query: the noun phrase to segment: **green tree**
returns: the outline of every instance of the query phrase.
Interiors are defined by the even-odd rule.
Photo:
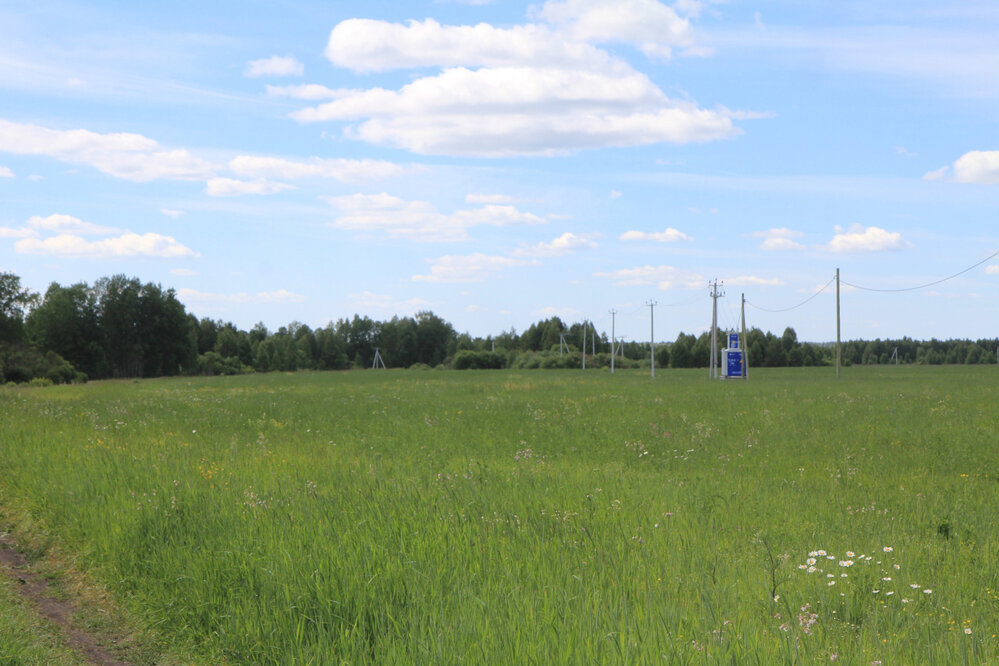
[[[54,281],[47,290],[40,304],[27,316],[26,329],[28,340],[42,351],[51,351],[57,353],[91,378],[107,377],[108,368],[105,356],[104,336],[100,325],[97,295],[86,283],[80,283],[64,288]]]
[[[22,341],[24,333],[24,321],[26,313],[37,301],[37,294],[21,286],[20,277],[12,273],[2,272],[0,276],[0,342],[16,343]]]

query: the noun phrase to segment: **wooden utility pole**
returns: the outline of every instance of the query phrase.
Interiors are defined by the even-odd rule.
[[[837,379],[840,378],[841,368],[841,330],[840,301],[840,270],[838,267],[836,270],[836,373]]]
[[[742,293],[741,308],[741,341],[740,345],[742,352],[742,377],[748,379],[748,342],[745,317],[745,307],[746,301],[744,293]]]

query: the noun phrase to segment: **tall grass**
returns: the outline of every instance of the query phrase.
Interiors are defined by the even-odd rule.
[[[847,663],[980,663],[998,660],[999,540],[993,525],[999,492],[999,393],[994,368],[849,368],[838,382],[825,370],[755,371],[751,382],[708,382],[701,372],[667,371],[653,381],[643,374],[569,371],[432,373],[389,371],[183,379],[0,391],[1,500],[44,520],[60,543],[82,552],[94,575],[163,636],[206,663],[579,663],[799,663],[836,657]]]

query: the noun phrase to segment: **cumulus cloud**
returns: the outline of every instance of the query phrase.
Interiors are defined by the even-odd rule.
[[[121,231],[114,228],[97,225],[72,216],[60,214],[54,214],[46,217],[36,216],[29,218],[27,226],[19,228],[0,227],[0,238],[23,238],[36,237],[47,233],[85,235],[107,235]]]
[[[593,235],[577,235],[570,232],[566,232],[549,243],[539,243],[533,246],[520,248],[514,251],[514,256],[531,257],[549,257],[562,256],[583,249],[597,248],[597,243],[592,240]]]
[[[218,303],[296,303],[305,301],[305,296],[283,289],[253,293],[243,292],[228,293],[207,292],[186,288],[177,290],[178,297],[185,302]]]
[[[798,250],[804,249],[806,247],[794,240],[804,235],[802,232],[782,227],[761,231],[756,231],[749,236],[762,239],[760,249],[771,251]]]
[[[13,171],[8,167],[0,166],[0,178],[14,178],[15,176]]]
[[[137,182],[147,182],[159,179],[182,180],[200,180],[211,176],[216,167],[184,150],[163,148],[155,141],[139,134],[125,133],[101,134],[82,129],[70,130],[55,130],[35,125],[16,123],[0,119],[0,151],[24,155],[45,155],[66,163],[90,165],[109,175]]]
[[[239,176],[261,179],[275,178],[289,180],[317,177],[330,178],[344,182],[357,182],[367,180],[387,178],[405,173],[406,168],[391,162],[369,159],[357,160],[336,158],[328,159],[313,157],[307,160],[292,160],[274,157],[239,156],[229,161],[229,168]]]
[[[664,265],[656,266],[647,265],[645,266],[609,272],[594,273],[594,277],[610,278],[616,286],[655,286],[663,291],[677,286],[692,288],[705,285],[705,278],[690,271]]]
[[[514,206],[494,204],[475,209],[459,210],[449,214],[442,213],[430,202],[415,200],[406,200],[384,193],[373,195],[358,194],[338,197],[324,197],[343,213],[331,225],[337,228],[361,231],[382,232],[392,236],[427,242],[467,240],[467,228],[481,225],[500,226],[544,224],[546,220],[536,215],[520,211]]]
[[[957,182],[987,184],[999,184],[999,151],[969,151],[956,160],[953,165],[953,180]]]
[[[26,226],[18,228],[8,227],[0,227],[0,238],[23,238],[37,236],[38,232],[30,226]]]
[[[613,60],[609,54],[584,42],[569,40],[538,24],[529,24],[500,29],[484,23],[473,26],[445,26],[432,19],[401,24],[369,19],[348,19],[335,26],[331,32],[325,52],[326,57],[335,65],[363,73],[403,68],[442,67],[501,67],[530,64],[575,67],[606,67]]]
[[[720,140],[740,134],[732,119],[756,116],[723,108],[705,110],[686,100],[671,100],[650,79],[623,60],[594,45],[603,42],[633,43],[651,56],[667,57],[674,46],[694,47],[688,20],[657,0],[568,0],[547,3],[533,14],[538,21],[502,29],[486,24],[447,27],[431,19],[404,24],[368,19],[349,19],[332,28],[325,55],[333,64],[359,72],[382,71],[400,68],[441,68],[438,73],[422,76],[396,90],[377,88],[349,90],[314,87],[269,88],[267,92],[299,98],[330,101],[292,113],[299,122],[346,122],[345,136],[379,145],[403,148],[418,153],[497,157],[521,155],[561,155],[588,148]]]
[[[912,244],[902,238],[901,234],[897,232],[890,232],[878,227],[863,227],[859,225],[852,225],[848,231],[839,226],[835,228],[836,234],[827,246],[829,250],[837,253],[870,252],[911,248]]]
[[[999,263],[994,265],[990,265],[986,267],[986,274],[991,275],[999,275]]]
[[[682,143],[709,141],[735,136],[740,132],[725,113],[697,108],[692,102],[669,100],[645,75],[637,72],[606,72],[533,67],[505,67],[474,70],[458,67],[414,81],[396,91],[379,88],[355,91],[327,103],[297,111],[291,115],[301,122],[360,120],[346,130],[347,136],[375,144],[399,147],[421,154],[456,154],[489,157],[566,154],[586,148],[641,145],[661,142]]]
[[[268,58],[255,60],[248,63],[244,74],[249,77],[276,76],[301,76],[304,72],[304,66],[296,58],[289,56],[279,56],[275,55]]]
[[[648,240],[657,242],[668,243],[683,241],[692,241],[693,238],[678,230],[670,227],[661,232],[644,232],[636,230],[628,230],[619,237],[620,240],[633,241]]]
[[[92,235],[106,235],[117,233],[118,229],[103,226],[84,221],[72,216],[61,214],[55,214],[45,217],[36,216],[29,218],[28,223],[32,228],[42,232],[51,232],[63,234]]]
[[[224,197],[251,194],[263,195],[276,193],[284,190],[295,189],[292,185],[260,179],[252,181],[243,181],[235,179],[217,177],[209,179],[206,183],[206,193],[212,196]]]
[[[149,257],[168,258],[194,257],[198,255],[192,250],[177,242],[174,238],[154,233],[137,234],[133,233],[126,233],[120,236],[90,242],[75,234],[62,234],[43,239],[35,238],[27,238],[17,241],[14,246],[17,252],[27,254],[52,255],[91,258]]]
[[[619,42],[634,44],[648,56],[666,59],[671,58],[673,46],[693,47],[694,43],[693,34],[689,21],[679,16],[673,8],[655,0],[564,0],[546,2],[537,13],[542,18],[575,40],[594,43]]]
[[[480,253],[475,254],[462,256],[447,255],[430,261],[431,266],[429,275],[414,275],[411,280],[421,282],[442,283],[483,282],[494,274],[503,270],[528,264],[533,262],[508,257],[487,255]]]

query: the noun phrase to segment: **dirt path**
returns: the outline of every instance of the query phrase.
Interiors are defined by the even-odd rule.
[[[64,637],[64,644],[84,659],[94,664],[104,666],[129,666],[130,662],[120,660],[105,645],[114,644],[114,639],[87,631],[75,620],[82,608],[80,604],[71,599],[63,600],[57,599],[47,592],[49,585],[43,576],[34,571],[27,559],[16,548],[16,544],[9,534],[0,534],[0,574],[9,576],[17,583],[16,587],[22,595],[39,614],[57,626]]]

